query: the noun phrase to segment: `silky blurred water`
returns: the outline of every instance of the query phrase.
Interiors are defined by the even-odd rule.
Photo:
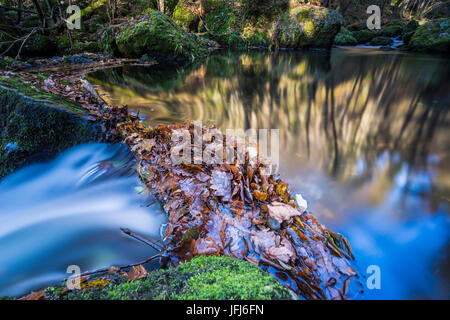
[[[380,51],[369,48],[335,48],[330,52],[221,52],[212,55],[205,61],[178,68],[172,66],[126,67],[96,72],[89,79],[107,99],[116,104],[127,104],[131,109],[138,110],[148,124],[179,122],[189,119],[215,125],[222,129],[280,129],[280,173],[294,191],[302,193],[314,215],[324,224],[348,237],[363,275],[369,265],[378,265],[381,271],[381,289],[367,290],[361,298],[389,299],[450,298],[450,228],[449,210],[450,188],[450,59],[441,56]]]
[[[165,218],[158,204],[147,207],[147,196],[141,193],[142,188],[134,171],[134,159],[125,145],[87,144],[70,149],[51,161],[28,166],[0,180],[0,296],[18,296],[35,289],[59,283],[62,279],[71,275],[66,273],[68,265],[78,265],[82,272],[112,265],[120,265],[139,262],[156,253],[152,249],[121,234],[120,227],[128,228],[149,238],[159,239],[159,229]]]

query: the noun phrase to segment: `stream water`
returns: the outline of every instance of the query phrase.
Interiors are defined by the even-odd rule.
[[[144,206],[148,202],[145,195],[139,193],[141,186],[134,172],[134,158],[124,145],[86,144],[68,150],[50,162],[35,164],[20,170],[4,178],[0,184],[0,296],[20,296],[32,290],[59,283],[62,279],[72,274],[66,272],[69,265],[78,265],[82,272],[113,265],[122,265],[142,261],[155,253],[152,249],[121,234],[120,227],[125,227],[155,240],[159,239],[159,226],[166,220],[158,204],[148,207]]]
[[[295,192],[299,192],[308,200],[311,212],[324,224],[348,237],[363,275],[371,265],[379,266],[382,288],[366,289],[362,298],[389,299],[450,298],[450,223],[449,210],[450,188],[450,117],[450,65],[448,59],[437,56],[382,51],[371,48],[334,48],[331,53],[321,51],[305,52],[218,52],[203,62],[176,69],[172,66],[124,67],[96,72],[89,79],[107,99],[116,104],[126,104],[133,110],[138,110],[148,124],[179,122],[189,119],[216,125],[223,130],[257,128],[280,130],[280,173]]]
[[[368,48],[336,48],[330,52],[217,52],[205,61],[180,68],[171,66],[123,67],[96,72],[88,78],[106,98],[115,104],[126,104],[133,110],[138,110],[148,124],[179,122],[189,119],[217,125],[221,129],[280,129],[280,173],[294,191],[301,193],[308,202],[310,211],[325,225],[349,239],[362,274],[372,265],[380,267],[381,288],[367,289],[361,298],[389,299],[450,298],[450,145],[449,141],[450,71],[449,60],[438,56],[385,52]],[[138,262],[153,254],[149,248],[122,235],[119,228],[126,227],[153,239],[159,238],[159,227],[165,220],[159,205],[145,206],[148,201],[139,191],[139,182],[131,170],[134,164],[126,148],[120,145],[88,144],[71,149],[49,162],[32,165],[4,178],[0,183],[0,295],[17,295],[58,282],[67,275],[66,267],[77,264],[84,271],[106,266]]]

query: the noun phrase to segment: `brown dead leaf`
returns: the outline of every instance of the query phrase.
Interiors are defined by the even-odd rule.
[[[290,221],[293,217],[301,215],[301,213],[297,210],[291,206],[280,202],[272,202],[272,203],[268,205],[268,207],[269,215],[278,221],[279,223],[283,223],[285,221]]]
[[[33,292],[25,296],[20,298],[19,300],[45,300],[45,292],[44,290],[40,290],[40,291]]]
[[[284,239],[283,240],[279,246],[274,246],[266,248],[264,251],[267,256],[272,259],[276,259],[284,263],[289,263],[292,258],[296,256],[293,249],[290,243]]]
[[[133,266],[130,270],[127,275],[127,281],[132,281],[147,277],[148,276],[148,272],[146,270],[142,265],[137,265],[139,266]]]

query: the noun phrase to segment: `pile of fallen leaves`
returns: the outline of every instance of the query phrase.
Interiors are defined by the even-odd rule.
[[[268,164],[252,159],[246,150],[244,163],[198,164],[173,163],[170,151],[177,147],[177,139],[172,140],[172,134],[178,130],[188,130],[194,142],[194,126],[189,121],[183,124],[161,125],[154,128],[145,127],[136,117],[118,126],[130,148],[135,154],[139,163],[138,171],[145,184],[163,203],[170,218],[165,232],[162,264],[172,266],[200,254],[213,255],[226,255],[249,261],[272,273],[282,283],[300,296],[307,299],[343,299],[353,297],[361,291],[361,285],[354,267],[353,256],[348,242],[342,235],[334,233],[321,224],[301,206],[297,205],[286,184],[277,177],[265,174]],[[224,137],[224,151],[227,140],[233,137]],[[208,147],[208,142],[202,144],[203,151]],[[192,143],[191,148],[193,155],[195,147]]]

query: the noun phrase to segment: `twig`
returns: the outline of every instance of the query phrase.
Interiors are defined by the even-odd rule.
[[[161,256],[161,254],[159,253],[157,254],[152,256],[148,258],[143,261],[136,263],[120,266],[117,267],[119,270],[129,268],[147,263]],[[111,267],[106,267],[108,268],[102,268],[96,269],[82,273],[79,276],[81,277],[90,275],[109,271]],[[67,280],[67,279],[68,278],[64,279]]]
[[[147,239],[136,233],[127,228],[120,228],[122,232],[135,239],[147,245],[160,252],[162,251],[162,247],[160,247],[157,243],[152,241],[152,240]]]
[[[20,54],[25,43],[26,43],[30,36],[36,32],[36,29],[33,29],[25,38],[21,45],[15,58],[16,59],[18,59],[20,56]]]
[[[22,8],[18,8],[10,7],[4,5],[0,5],[0,9],[2,10],[9,11],[15,11],[19,12],[32,13],[37,14],[37,12],[32,10]]]

